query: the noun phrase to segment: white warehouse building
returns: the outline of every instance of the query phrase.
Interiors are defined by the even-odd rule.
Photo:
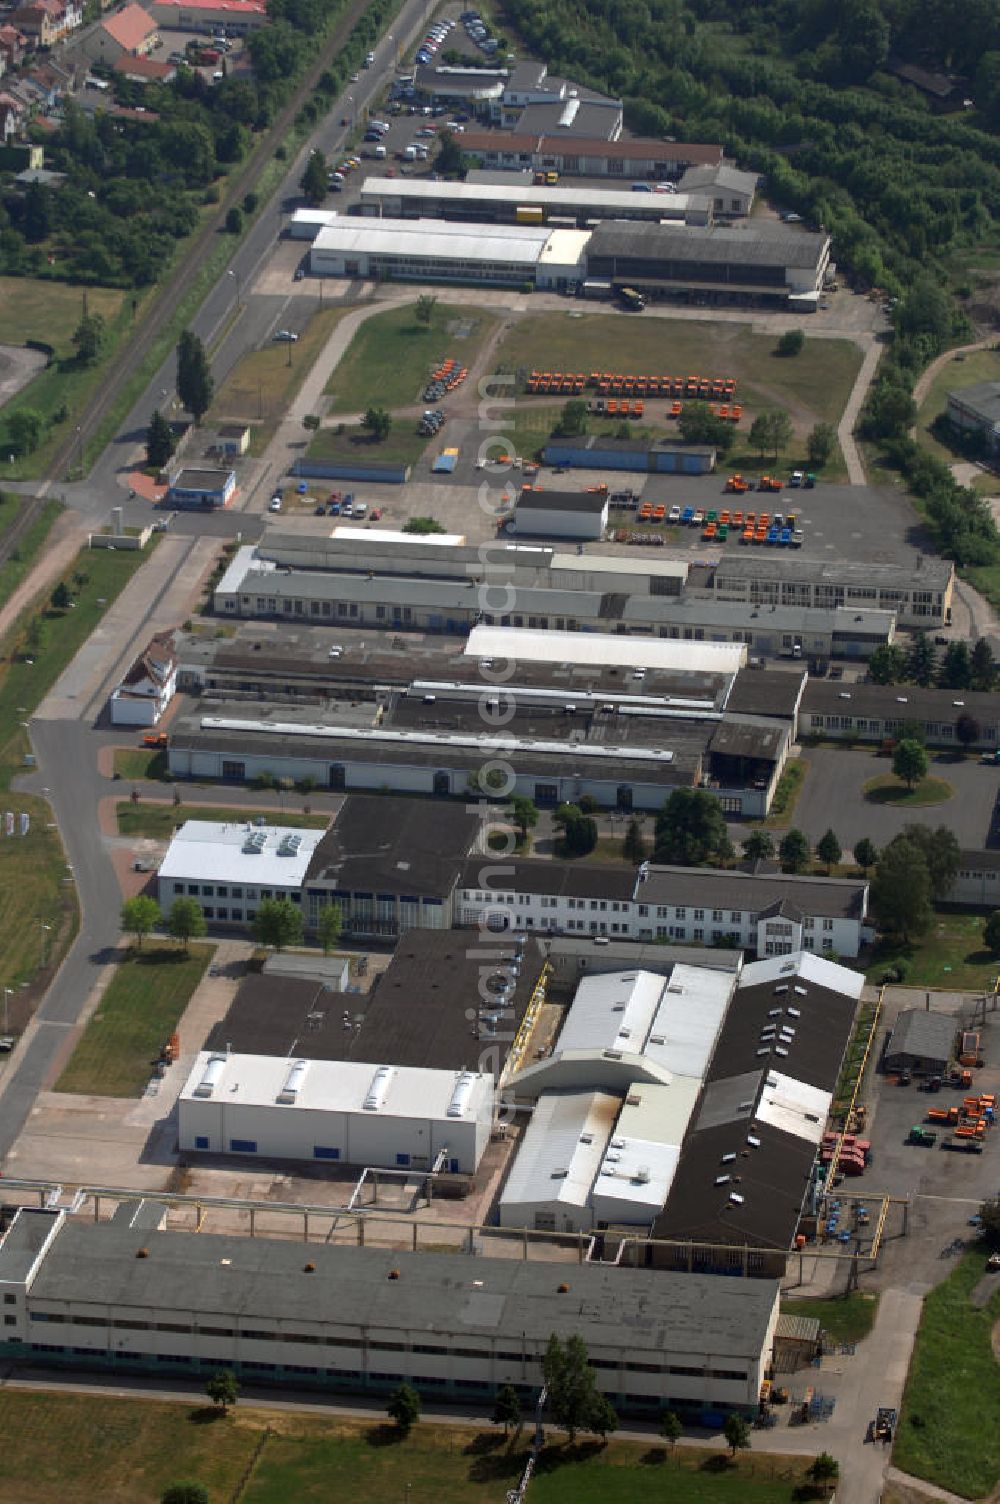
[[[440,1170],[472,1176],[489,1141],[493,1118],[493,1080],[489,1074],[345,1061],[316,1060],[202,1051],[178,1099],[180,1152],[253,1155],[269,1160],[301,1160],[395,1169]]]
[[[195,897],[210,923],[251,923],[260,900],[282,898],[299,905],[303,885],[312,857],[324,834],[323,830],[188,820],[174,835],[158,871],[158,898],[166,911],[176,897]]]
[[[533,280],[546,243],[553,232],[546,226],[504,225],[487,228],[449,221],[386,219],[353,216],[340,218],[317,233],[309,256],[312,274],[354,277],[379,277],[404,280],[515,284]]]

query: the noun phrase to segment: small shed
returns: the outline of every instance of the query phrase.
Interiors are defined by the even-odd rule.
[[[188,509],[197,508],[209,509],[228,506],[236,488],[236,471],[223,469],[186,469],[179,470],[171,479],[169,494],[170,505]]]
[[[951,1016],[922,1010],[908,1010],[899,1015],[887,1041],[884,1059],[886,1071],[893,1072],[907,1070],[917,1075],[940,1075],[946,1070],[953,1050],[956,1034],[955,1020]]]
[[[250,424],[229,423],[220,427],[217,432],[217,448],[220,453],[229,456],[243,456],[248,452],[251,434]]]
[[[821,1330],[819,1318],[781,1312],[778,1317],[775,1329],[773,1355],[773,1365],[775,1372],[791,1373],[809,1365],[821,1350]]]

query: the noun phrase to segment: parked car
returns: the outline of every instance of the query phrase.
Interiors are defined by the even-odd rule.
[[[282,509],[282,502],[281,497],[276,495],[272,497],[268,505],[268,510],[273,513],[279,513]]]
[[[274,341],[289,343],[298,342],[299,335],[287,329],[278,329],[273,336]]]

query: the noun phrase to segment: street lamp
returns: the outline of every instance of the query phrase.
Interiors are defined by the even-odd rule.
[[[239,272],[234,269],[229,269],[226,274],[235,280],[235,287],[236,291],[235,302],[236,309],[241,306],[241,281]]]
[[[44,967],[45,963],[46,941],[46,933],[51,931],[52,926],[40,920],[40,938],[41,942],[40,951],[40,965]]]

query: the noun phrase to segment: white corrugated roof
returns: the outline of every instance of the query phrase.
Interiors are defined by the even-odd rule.
[[[584,977],[578,987],[555,1046],[556,1055],[569,1051],[602,1052],[607,1049],[642,1055],[665,985],[664,977],[645,971],[630,971]]]
[[[271,1106],[337,1113],[367,1113],[374,1116],[428,1119],[444,1123],[476,1120],[494,1087],[491,1074],[384,1065],[353,1061],[329,1061],[201,1051],[180,1094],[180,1100],[209,1100],[244,1106]],[[211,1090],[198,1088],[206,1081],[211,1083]]]
[[[388,530],[379,528],[376,541],[380,549],[386,544],[425,545],[435,547],[445,546],[449,547],[462,546],[467,542],[466,535],[454,534],[434,534],[420,535],[408,534],[399,530]],[[370,546],[373,541],[370,529],[345,525],[338,525],[332,530],[331,537],[341,540],[360,540]]]
[[[672,971],[651,1024],[644,1051],[645,1055],[675,1073],[694,1078],[705,1076],[719,1030],[726,1013],[734,982],[732,976],[702,967],[676,965]]]
[[[551,232],[547,226],[505,225],[486,226],[432,219],[422,220],[381,218],[347,216],[319,232],[313,244],[314,253],[333,255],[351,255],[366,254],[416,258],[440,258],[520,264],[527,268],[534,267]]]
[[[292,225],[299,224],[322,227],[332,224],[338,217],[337,211],[312,208],[299,208],[294,211],[290,221]]]
[[[668,979],[647,971],[622,972],[586,977],[581,981],[555,1046],[555,1057],[571,1052],[602,1054],[608,1050],[641,1057],[665,1071],[701,1080],[704,1076],[734,986],[732,976],[704,968],[675,965]]]
[[[755,1120],[816,1144],[820,1142],[832,1100],[830,1093],[774,1071],[769,1071],[754,1116]]]
[[[680,1155],[680,1146],[641,1139],[620,1140],[617,1131],[611,1139],[618,1147],[610,1145],[592,1187],[595,1216],[598,1220],[612,1220],[616,1217],[634,1220],[640,1215],[651,1220],[664,1206],[672,1184]],[[607,1209],[607,1202],[621,1204],[616,1208]]]
[[[578,266],[583,260],[590,237],[590,232],[567,228],[557,228],[552,230],[542,250],[540,260],[541,264],[555,264],[561,267]]]
[[[501,1207],[557,1202],[580,1207],[587,1206],[592,1185],[604,1155],[619,1106],[618,1097],[595,1091],[546,1093],[539,1098],[531,1121],[518,1150],[501,1199]]]
[[[158,878],[211,883],[243,883],[258,887],[300,888],[314,851],[324,834],[323,829],[292,828],[275,825],[257,826],[244,822],[228,824],[189,820],[175,834],[159,867]]]
[[[362,186],[362,200],[379,203],[396,198],[412,201],[477,203],[488,197],[490,202],[515,206],[540,206],[558,215],[593,208],[613,218],[615,210],[624,210],[631,214],[647,210],[651,219],[659,212],[672,219],[685,213],[693,198],[685,193],[646,195],[641,196],[630,189],[598,188],[588,185],[550,185],[447,182],[434,182],[422,179],[391,179],[367,177]],[[703,193],[693,200],[700,210],[707,200]],[[600,212],[591,217],[602,217]]]
[[[802,950],[749,963],[744,966],[740,981],[740,987],[750,987],[774,981],[782,981],[794,976],[852,998],[859,999],[865,983],[864,975],[809,951]]]
[[[735,674],[745,663],[747,655],[746,644],[718,643],[665,639],[647,639],[631,636],[625,640],[617,634],[496,627],[478,624],[470,633],[465,653],[473,657],[500,657],[512,660],[620,666],[625,660],[630,668],[639,668]]]

